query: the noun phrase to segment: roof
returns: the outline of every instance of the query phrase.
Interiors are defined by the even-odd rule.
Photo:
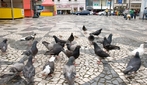
[[[44,0],[42,4],[40,5],[45,6],[54,6],[54,2],[51,0]]]

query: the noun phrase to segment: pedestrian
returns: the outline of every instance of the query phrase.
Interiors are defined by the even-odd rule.
[[[134,14],[134,10],[132,8],[130,11],[131,18],[133,18]]]
[[[129,11],[127,7],[123,13],[124,15],[125,20],[126,18],[127,20],[127,14],[129,14]]]
[[[7,7],[7,3],[2,0],[1,1],[1,7]]]
[[[108,18],[108,8],[106,8],[105,13],[106,11],[106,15]]]
[[[137,10],[134,9],[134,19],[136,19],[137,14]]]
[[[144,16],[147,20],[147,7],[145,7],[143,14],[143,18],[142,18],[144,21]]]

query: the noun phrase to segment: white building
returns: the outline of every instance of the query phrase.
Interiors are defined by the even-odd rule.
[[[85,0],[52,0],[56,5],[57,10],[57,14],[67,14],[78,11],[83,10],[85,10]]]
[[[143,13],[146,6],[147,8],[147,0],[142,0],[141,3],[140,14],[140,18],[144,17],[143,16]]]

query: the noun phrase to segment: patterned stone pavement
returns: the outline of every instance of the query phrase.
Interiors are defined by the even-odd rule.
[[[141,57],[142,61],[142,65],[140,69],[133,79],[128,79],[121,71],[125,69],[127,63],[131,57],[127,55],[129,52],[136,48],[142,43],[144,43],[147,39],[147,29],[146,25],[147,21],[143,21],[138,19],[134,20],[124,20],[123,17],[118,16],[120,17],[113,16],[109,17],[101,16],[86,16],[66,15],[64,16],[60,15],[62,16],[46,17],[41,17],[37,19],[28,18],[15,20],[14,21],[8,20],[0,20],[0,32],[1,30],[0,37],[0,41],[2,41],[2,39],[7,38],[8,40],[8,50],[6,54],[0,56],[0,62],[1,66],[0,70],[0,74],[8,73],[10,66],[15,62],[21,59],[24,59],[25,56],[22,56],[21,53],[25,50],[29,48],[26,44],[26,42],[21,42],[18,40],[22,37],[29,35],[33,33],[37,33],[36,40],[40,42],[36,45],[39,49],[39,51],[36,57],[38,61],[34,63],[34,65],[36,69],[36,73],[34,81],[35,81],[35,85],[66,85],[66,82],[63,76],[62,71],[63,65],[67,62],[68,58],[61,52],[60,54],[61,58],[55,62],[56,69],[54,74],[53,77],[49,77],[46,79],[43,78],[40,73],[43,67],[43,66],[48,60],[50,56],[47,56],[43,55],[44,53],[47,49],[43,46],[42,41],[54,42],[52,41],[54,41],[52,37],[53,35],[62,36],[61,38],[63,39],[67,39],[72,31],[75,36],[76,36],[75,40],[78,44],[82,46],[81,51],[80,57],[76,60],[76,63],[80,65],[76,67],[76,69],[78,78],[76,78],[75,83],[76,81],[75,85],[147,85],[147,60],[147,53],[146,53],[142,56]],[[120,46],[121,50],[110,51],[109,54],[110,52],[111,57],[104,60],[102,64],[98,65],[97,63],[98,57],[94,54],[93,47],[94,46],[90,46],[88,40],[87,41],[88,34],[83,34],[82,30],[81,29],[84,24],[88,28],[88,32],[92,32],[98,29],[103,28],[102,32],[100,35],[100,39],[96,39],[96,41],[101,39],[105,36],[107,36],[111,33],[113,33],[113,44],[118,45]],[[147,47],[147,45],[146,44],[145,51],[147,51],[146,47]],[[101,44],[98,45],[102,46]]]

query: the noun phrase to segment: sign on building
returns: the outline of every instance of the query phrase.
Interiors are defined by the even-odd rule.
[[[122,4],[122,0],[118,0],[118,4]]]

